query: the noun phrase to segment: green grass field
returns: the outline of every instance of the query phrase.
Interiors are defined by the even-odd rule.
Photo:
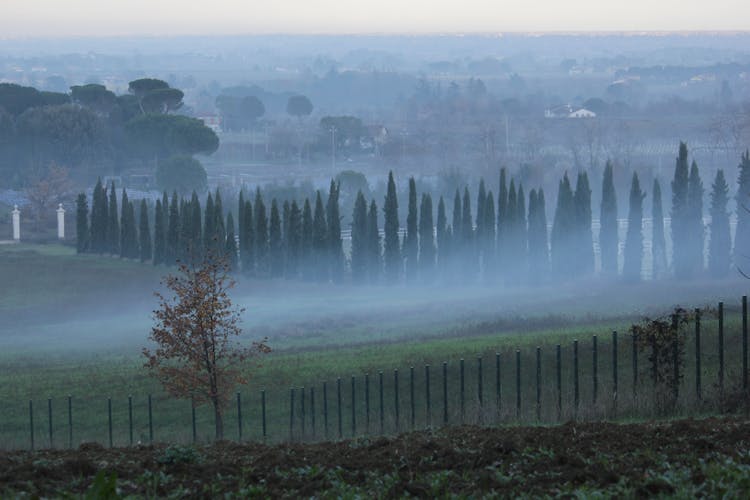
[[[267,336],[274,351],[257,366],[249,366],[250,384],[242,390],[244,438],[261,438],[260,391],[266,389],[268,438],[274,440],[289,438],[290,387],[296,388],[294,435],[301,438],[301,386],[306,388],[305,438],[311,438],[310,387],[315,389],[316,438],[322,437],[322,383],[327,382],[330,437],[338,436],[336,377],[342,378],[342,427],[345,436],[352,433],[351,376],[355,377],[355,420],[358,433],[364,431],[368,415],[364,398],[364,374],[370,374],[370,431],[379,430],[378,372],[384,372],[385,431],[396,431],[394,369],[399,369],[399,430],[411,427],[410,366],[415,368],[415,425],[440,424],[443,418],[442,363],[448,361],[448,414],[453,424],[461,420],[459,359],[465,358],[465,420],[536,421],[536,346],[542,346],[542,421],[557,420],[554,345],[563,345],[562,385],[563,418],[632,418],[649,410],[650,401],[632,398],[631,348],[626,328],[644,314],[664,314],[675,304],[695,307],[727,301],[726,342],[727,387],[736,382],[739,360],[739,301],[745,282],[683,284],[649,283],[612,290],[604,283],[545,289],[498,290],[480,286],[443,290],[369,287],[361,289],[301,283],[240,281],[233,298],[247,310],[244,323],[248,337]],[[129,440],[127,397],[133,395],[134,439],[148,439],[146,396],[152,393],[156,440],[191,440],[190,402],[167,397],[145,371],[140,350],[146,343],[151,321],[149,312],[156,304],[152,293],[165,269],[107,257],[77,256],[69,247],[16,245],[0,247],[0,274],[4,287],[0,306],[0,418],[0,446],[29,446],[29,400],[34,400],[34,428],[37,445],[48,445],[47,398],[52,398],[53,444],[68,444],[67,395],[73,401],[74,441],[107,441],[107,398],[112,398],[115,442],[123,445]],[[716,321],[708,318],[704,323],[702,374],[705,394],[711,394],[717,376]],[[678,411],[686,415],[712,410],[695,404],[693,346],[689,343]],[[579,339],[580,410],[574,412],[572,388],[572,339]],[[613,406],[611,330],[620,331],[617,409]],[[591,336],[599,336],[597,403],[593,405]],[[197,411],[199,439],[211,438],[212,417],[205,407]],[[521,350],[521,412],[516,414],[515,349]],[[227,436],[237,436],[236,407],[227,410]],[[497,409],[495,353],[501,353],[501,395]],[[482,357],[482,408],[478,404],[477,357]],[[426,409],[425,367],[430,364],[430,415]],[[639,369],[645,394],[648,368],[643,354]]]

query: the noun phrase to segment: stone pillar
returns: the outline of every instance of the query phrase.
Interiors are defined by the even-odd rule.
[[[56,211],[57,215],[57,227],[58,239],[65,239],[65,221],[64,217],[65,213],[65,209],[63,207],[60,203]]]
[[[14,205],[14,209],[12,211],[12,222],[13,240],[18,241],[20,240],[20,212],[17,206],[18,205]]]

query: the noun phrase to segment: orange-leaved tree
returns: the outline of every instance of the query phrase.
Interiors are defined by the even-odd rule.
[[[227,293],[236,284],[228,273],[229,269],[226,260],[216,258],[209,254],[201,260],[179,264],[179,273],[169,275],[161,281],[173,294],[170,298],[155,292],[159,300],[159,308],[153,312],[156,325],[152,329],[150,338],[156,345],[154,349],[144,348],[143,353],[147,359],[145,366],[159,379],[170,394],[180,397],[192,396],[197,404],[209,403],[214,407],[216,439],[223,439],[223,413],[230,400],[231,393],[237,384],[247,383],[245,363],[250,359],[270,351],[265,339],[246,346],[239,345],[236,338],[242,333],[239,326],[240,316],[244,309],[234,307]]]

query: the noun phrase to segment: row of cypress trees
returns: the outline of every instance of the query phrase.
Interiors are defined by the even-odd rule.
[[[156,202],[152,218],[145,200],[140,201],[138,228],[135,207],[123,189],[119,211],[114,184],[108,189],[99,181],[94,189],[90,215],[85,194],[78,195],[78,251],[114,255],[162,264],[184,261],[209,251],[226,256],[231,266],[248,276],[342,282],[350,272],[353,283],[431,283],[435,281],[450,283],[479,282],[513,284],[571,280],[594,273],[591,190],[586,172],[577,173],[574,188],[566,172],[560,182],[551,233],[548,229],[544,190],[532,189],[526,198],[524,187],[500,169],[497,202],[482,178],[474,205],[468,187],[455,193],[450,222],[443,196],[438,199],[436,214],[430,193],[418,197],[415,179],[409,178],[406,224],[403,239],[400,235],[397,192],[393,174],[389,173],[385,200],[383,237],[378,226],[378,204],[358,192],[352,217],[352,243],[349,263],[343,253],[339,208],[339,185],[332,180],[326,200],[319,190],[314,200],[272,202],[268,211],[259,189],[252,200],[243,190],[239,195],[237,232],[231,209],[225,212],[219,192],[208,194],[204,211],[195,192],[189,200],[164,195]],[[654,180],[652,194],[652,251],[655,277],[689,278],[703,270],[703,248],[706,232],[703,223],[703,185],[695,162],[688,168],[687,146],[681,142],[672,183],[671,235],[674,242],[671,273],[667,261],[660,181]],[[729,271],[732,251],[729,231],[728,188],[723,171],[719,170],[712,186],[708,269],[713,276],[724,277]],[[603,175],[599,235],[602,276],[618,277],[618,209],[612,164],[607,163]],[[646,196],[634,172],[629,197],[628,227],[624,242],[622,276],[628,280],[640,280],[643,254],[643,204]],[[740,167],[735,261],[750,241],[750,166],[750,156],[745,152]]]

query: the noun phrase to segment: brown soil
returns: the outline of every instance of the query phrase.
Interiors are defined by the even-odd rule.
[[[0,494],[24,492],[51,497],[63,492],[80,493],[88,490],[98,472],[115,473],[120,494],[191,496],[208,498],[224,492],[234,492],[244,496],[256,492],[262,496],[300,498],[350,487],[371,495],[383,497],[431,497],[438,493],[518,495],[561,495],[580,489],[610,491],[619,484],[638,496],[676,493],[674,484],[658,476],[666,470],[675,468],[686,470],[693,485],[703,482],[701,464],[706,461],[731,459],[742,464],[750,463],[750,421],[738,418],[714,418],[703,420],[685,420],[662,423],[617,424],[605,423],[571,423],[550,427],[454,427],[441,430],[414,432],[391,438],[364,438],[334,442],[268,446],[261,444],[224,442],[198,447],[139,446],[131,448],[105,449],[95,444],[84,444],[74,451],[56,450],[0,452]]]

